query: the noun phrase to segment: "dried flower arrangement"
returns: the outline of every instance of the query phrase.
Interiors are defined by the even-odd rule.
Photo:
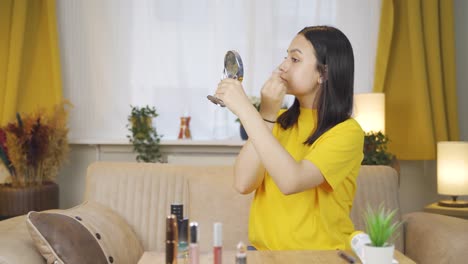
[[[12,187],[24,187],[37,185],[41,185],[45,181],[54,181],[58,173],[60,167],[67,158],[69,151],[68,141],[67,137],[68,133],[67,123],[68,115],[68,109],[72,105],[67,101],[63,101],[61,104],[55,105],[52,111],[48,112],[42,109],[32,113],[21,115],[17,113],[15,122],[8,123],[5,127],[0,127],[0,158],[10,174],[11,180]]]

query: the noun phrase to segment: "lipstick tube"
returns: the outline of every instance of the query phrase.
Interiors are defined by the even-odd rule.
[[[222,223],[216,222],[215,224],[214,222],[213,242],[213,254],[214,264],[222,264]]]
[[[177,258],[178,238],[178,234],[177,219],[175,215],[172,214],[166,217],[166,223],[166,264],[177,264]]]

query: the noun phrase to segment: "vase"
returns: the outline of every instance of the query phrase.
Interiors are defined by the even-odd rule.
[[[363,263],[370,264],[392,264],[393,257],[394,253],[394,245],[392,244],[387,246],[379,247],[375,247],[368,244],[365,244],[363,250]]]
[[[240,135],[242,140],[246,140],[248,139],[248,135],[243,126],[241,124],[240,126]]]
[[[0,185],[0,220],[26,214],[30,211],[40,211],[52,209],[57,209],[59,204],[59,188],[57,184],[53,182],[45,182],[41,185],[22,187],[12,187],[11,185],[3,184]]]
[[[178,139],[191,139],[190,123],[191,117],[189,116],[183,116],[185,117],[180,117],[180,128],[179,132]]]

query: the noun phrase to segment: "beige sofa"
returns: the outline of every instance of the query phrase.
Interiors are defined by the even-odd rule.
[[[200,222],[200,245],[202,251],[210,251],[212,240],[212,224],[217,221],[223,222],[224,248],[233,249],[239,241],[247,242],[247,235],[249,204],[252,198],[252,194],[244,196],[236,193],[232,186],[233,167],[227,166],[186,166],[165,164],[118,163],[101,163],[91,164],[88,170],[85,199],[99,202],[111,208],[123,217],[136,233],[146,251],[155,250],[164,251],[164,238],[165,218],[169,211],[170,204],[174,202],[184,202],[186,213],[191,220]],[[468,257],[468,221],[456,218],[418,212],[403,216],[406,222],[404,229],[396,242],[396,247],[418,263],[465,263]],[[358,177],[358,187],[351,216],[357,229],[363,230],[362,212],[368,203],[374,206],[384,202],[388,208],[399,208],[398,191],[398,174],[392,168],[383,166],[363,166]],[[26,228],[24,215],[0,222],[0,264],[44,263],[43,259],[36,250]]]

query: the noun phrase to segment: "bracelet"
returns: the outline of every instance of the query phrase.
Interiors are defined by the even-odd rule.
[[[264,118],[263,119],[263,120],[269,123],[273,123],[273,124],[277,122],[275,121],[268,120]]]

